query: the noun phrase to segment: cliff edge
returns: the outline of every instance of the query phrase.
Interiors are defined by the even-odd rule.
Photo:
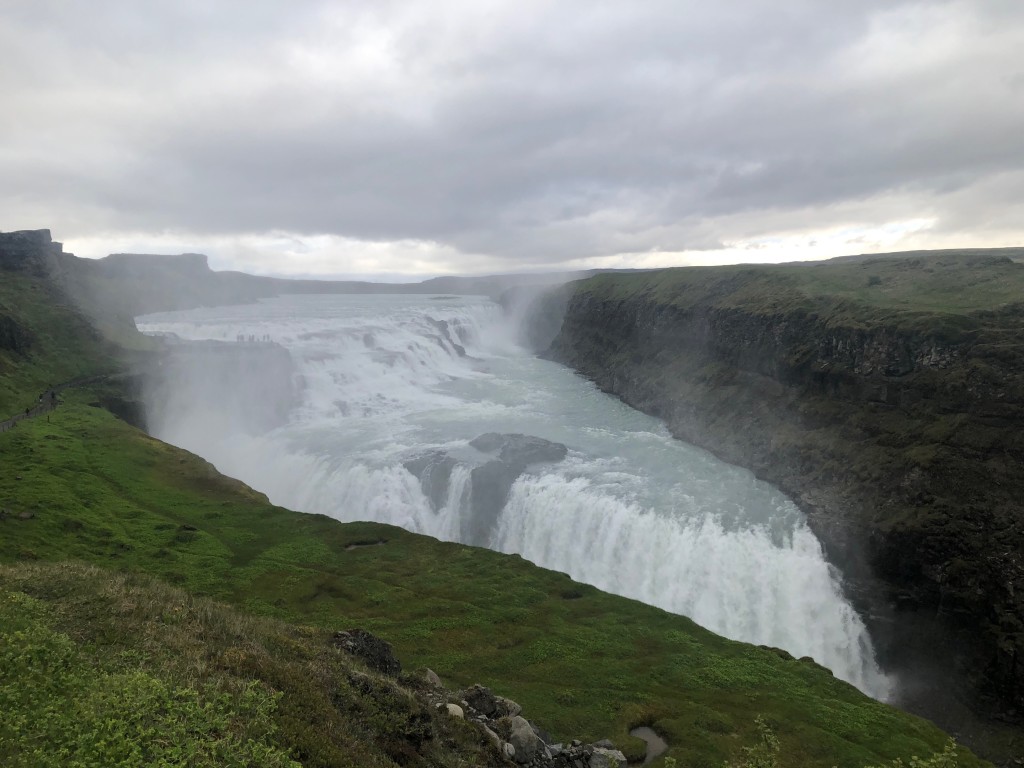
[[[891,257],[842,259],[814,264],[679,269],[632,275],[603,275],[575,283],[560,331],[545,354],[573,367],[634,407],[663,418],[674,435],[753,471],[786,491],[802,506],[833,563],[843,571],[845,587],[871,626],[883,665],[898,674],[904,706],[978,742],[994,722],[1018,731],[1024,710],[1024,372],[1024,265],[1014,261],[1024,250],[924,252]]]

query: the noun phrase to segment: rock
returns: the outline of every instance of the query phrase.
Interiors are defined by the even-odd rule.
[[[515,750],[515,760],[520,763],[528,763],[543,751],[545,745],[541,739],[537,736],[529,722],[520,716],[514,716],[510,722],[510,742]]]
[[[334,645],[361,659],[367,666],[376,671],[389,676],[396,677],[401,673],[401,664],[393,653],[391,645],[365,630],[357,629],[335,632],[332,641]]]
[[[451,473],[457,462],[453,458],[442,451],[434,450],[425,453],[403,462],[403,466],[420,481],[420,484],[434,511],[439,510],[444,504],[447,498]]]
[[[495,710],[494,717],[514,717],[522,713],[522,707],[514,701],[503,697],[497,696],[495,703]]]
[[[436,688],[442,688],[443,684],[439,676],[434,671],[427,667],[424,672],[424,678],[428,684]]]
[[[510,759],[516,759],[516,751],[514,746],[510,743],[505,742],[502,746],[502,750],[506,758]]]
[[[568,450],[565,445],[529,435],[517,434],[486,433],[470,441],[471,446],[484,453],[497,453],[500,460],[510,464],[525,466],[536,463],[558,462],[566,457]]]
[[[462,692],[462,697],[472,708],[489,717],[494,716],[496,711],[497,699],[488,688],[478,685],[474,685]]]
[[[627,768],[627,762],[625,756],[621,751],[602,747],[595,747],[594,751],[590,758],[589,765],[590,768]]]
[[[593,742],[592,746],[596,748],[612,749],[616,748],[614,744],[611,740],[607,739],[602,739],[597,741]]]
[[[460,719],[464,719],[464,713],[463,709],[459,705],[452,703],[448,703],[446,708],[449,715]]]

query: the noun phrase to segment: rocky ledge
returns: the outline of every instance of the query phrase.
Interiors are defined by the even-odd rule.
[[[453,691],[445,687],[440,677],[429,668],[419,676],[403,679],[427,705],[454,718],[468,722],[480,730],[481,737],[492,745],[500,762],[530,768],[626,768],[627,761],[623,753],[608,739],[586,744],[581,741],[557,742],[536,724],[522,716],[523,707],[509,699],[492,693],[490,689],[478,684],[460,691]],[[361,628],[335,632],[332,643],[339,649],[359,659],[372,671],[391,678],[399,678],[402,674],[402,666],[388,643]]]

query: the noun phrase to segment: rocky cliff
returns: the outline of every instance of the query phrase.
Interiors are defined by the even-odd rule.
[[[975,740],[994,722],[1020,723],[1024,707],[1024,347],[1024,266],[1011,260],[1016,253],[942,252],[911,257],[843,260],[819,264],[671,270],[632,276],[599,276],[575,284],[560,331],[547,352],[637,408],[662,417],[677,436],[748,468],[787,491],[802,506],[832,561],[844,572],[846,588],[871,624],[885,666],[899,674],[903,705]]]

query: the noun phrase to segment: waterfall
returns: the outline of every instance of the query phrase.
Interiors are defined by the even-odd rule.
[[[155,408],[154,434],[212,460],[218,468],[268,494],[275,503],[344,520],[376,520],[446,540],[483,544],[569,574],[575,579],[685,615],[726,637],[783,648],[797,656],[809,656],[876,698],[887,698],[892,684],[877,667],[865,625],[843,596],[838,579],[797,507],[778,490],[692,446],[673,440],[658,421],[632,410],[563,367],[534,358],[515,344],[516,334],[495,303],[476,297],[309,296],[280,298],[253,305],[151,315],[139,320],[141,329],[192,339],[230,342],[251,335],[279,344],[291,354],[296,380],[287,424],[268,431],[244,429],[202,415],[216,410],[217,404],[176,399],[172,407]],[[497,450],[474,448],[474,439],[485,433],[526,435],[560,450],[544,461],[511,459]],[[183,373],[182,392],[245,391],[245,380],[196,387],[210,372],[199,366]]]

